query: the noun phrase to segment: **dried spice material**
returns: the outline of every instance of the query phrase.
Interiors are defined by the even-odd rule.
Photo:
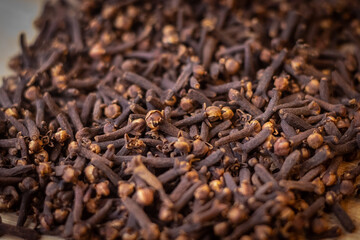
[[[40,33],[32,44],[27,43],[25,34],[19,34],[20,53],[9,61],[15,75],[5,77],[0,92],[0,211],[19,211],[17,226],[8,226],[0,221],[0,233],[37,240],[41,234],[58,235],[68,239],[303,239],[316,239],[339,236],[342,230],[326,218],[327,213],[334,215],[346,231],[351,232],[357,227],[342,206],[342,200],[358,195],[356,179],[360,172],[359,164],[341,174],[338,170],[342,163],[356,160],[360,143],[359,81],[360,71],[360,6],[358,1],[250,1],[198,1],[176,0],[152,2],[144,1],[86,0],[82,1],[48,0],[35,24]],[[36,224],[35,229],[24,229],[24,223],[30,217]]]

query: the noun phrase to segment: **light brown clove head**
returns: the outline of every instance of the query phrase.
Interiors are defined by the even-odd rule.
[[[80,148],[77,142],[76,141],[72,141],[68,146],[68,148],[69,156],[72,157],[76,156]]]
[[[48,175],[52,173],[52,169],[50,163],[48,162],[40,162],[38,168],[37,166],[37,171],[39,175],[39,176],[43,177]]]
[[[152,189],[148,188],[141,188],[137,190],[135,194],[136,200],[136,202],[140,204],[141,205],[146,206],[150,206],[154,201],[154,191]]]
[[[124,198],[129,196],[133,193],[135,188],[133,183],[129,183],[124,181],[120,181],[118,184],[118,195],[120,198]]]
[[[118,104],[114,103],[112,104],[111,104],[105,107],[104,112],[104,113],[107,118],[114,119],[120,115],[121,113],[121,108]]]
[[[196,65],[194,66],[193,67],[193,74],[196,79],[201,79],[206,73],[206,72],[205,68],[201,65]]]
[[[333,191],[328,191],[325,196],[325,198],[326,204],[331,205],[333,205],[337,200],[337,196],[335,192]]]
[[[55,221],[59,223],[63,223],[66,219],[69,213],[69,210],[61,208],[57,209],[56,209],[53,214],[54,216]]]
[[[8,108],[5,110],[5,114],[9,116],[11,116],[15,118],[18,118],[19,117],[18,112],[16,109],[17,108]]]
[[[239,94],[240,94],[238,90],[232,89],[230,89],[228,93],[228,97],[230,101],[237,101],[239,98]]]
[[[225,62],[225,68],[227,73],[231,75],[233,75],[237,73],[240,69],[240,63],[234,59],[232,58],[228,58]]]
[[[321,110],[320,106],[314,101],[313,101],[311,102],[310,102],[308,106],[311,111],[312,109],[313,114],[315,115],[320,114]]]
[[[275,143],[277,139],[274,135],[269,135],[268,137],[262,145],[264,149],[269,150],[272,148]]]
[[[256,225],[254,228],[255,235],[256,239],[270,239],[273,234],[273,230],[270,226],[262,224],[263,225]]]
[[[90,239],[91,234],[90,231],[90,226],[88,226],[85,222],[81,222],[74,225],[73,230],[73,238],[76,240],[83,240]]]
[[[90,165],[87,166],[84,170],[85,175],[87,180],[91,183],[93,183],[97,180],[98,176],[98,171],[94,166],[90,164]]]
[[[250,127],[251,125],[254,129],[255,134],[256,133],[260,132],[262,128],[264,128],[266,125],[265,126],[266,122],[263,126],[263,127],[261,126],[260,122],[256,120],[252,120],[249,125]]]
[[[99,58],[106,53],[106,52],[102,45],[100,44],[102,43],[98,43],[94,44],[90,50],[89,55],[91,57],[96,59]]]
[[[216,236],[223,237],[227,235],[228,235],[230,228],[229,224],[226,222],[220,222],[216,224],[215,224],[213,228],[214,233]]]
[[[222,115],[222,119],[227,120],[229,120],[233,118],[234,117],[234,113],[230,107],[226,106],[221,108]]]
[[[31,86],[25,90],[24,95],[25,98],[30,101],[34,101],[41,96],[41,94],[39,88],[35,86]]]
[[[132,85],[127,89],[127,93],[130,98],[136,98],[138,96],[142,96],[143,94],[142,89],[138,86],[134,84]]]
[[[248,181],[245,181],[241,182],[239,189],[238,187],[238,192],[245,196],[252,196],[254,192],[253,186],[251,186],[251,185]]]
[[[105,134],[108,133],[114,132],[116,129],[113,123],[109,122],[108,122],[104,124],[103,130]],[[76,137],[77,139],[79,138],[77,137]]]
[[[216,192],[216,193],[221,191],[223,189],[223,185],[221,181],[216,179],[214,180],[212,180],[209,184],[210,189],[215,192]]]
[[[318,177],[317,178],[312,181],[312,182],[316,187],[314,192],[319,195],[320,195],[324,194],[325,190],[325,185],[322,180]]]
[[[320,84],[318,80],[316,79],[312,79],[305,87],[305,92],[311,95],[316,95],[319,90]]]
[[[121,238],[124,240],[135,240],[139,238],[138,233],[138,232],[129,228],[122,234]]]
[[[75,170],[72,166],[69,166],[65,168],[62,177],[65,182],[70,183],[70,182],[73,183],[77,182],[78,177],[79,173],[79,172]]]
[[[337,180],[337,175],[334,173],[328,173],[330,174],[325,174],[322,178],[322,180],[326,187],[327,186],[331,186],[335,184]]]
[[[295,216],[295,212],[290,207],[286,207],[284,208],[280,211],[280,212],[279,216],[282,221],[286,222],[291,221],[293,220]]]
[[[97,144],[91,143],[89,147],[89,150],[97,154],[99,154],[101,151],[101,149],[99,145]]]
[[[322,135],[316,132],[314,133],[313,133],[307,138],[307,142],[310,147],[314,149],[316,149],[320,147],[323,143],[323,139]]]
[[[181,136],[182,137],[179,137],[177,141],[173,143],[174,148],[181,152],[185,153],[189,153],[191,150],[192,145],[189,140]]]
[[[38,152],[39,153],[34,154],[34,162],[38,164],[42,162],[48,162],[49,158],[49,156],[48,152],[44,149],[43,149]]]
[[[202,184],[204,185],[199,186],[195,191],[194,195],[195,199],[202,200],[207,200],[210,195],[211,191],[210,187],[206,184]]]
[[[287,156],[289,154],[290,150],[290,145],[289,141],[288,141],[283,137],[281,137],[277,139],[274,145],[274,153],[279,156]]]
[[[60,130],[54,134],[55,139],[60,143],[63,143],[70,137],[68,133],[64,130]]]
[[[196,156],[200,157],[205,155],[209,150],[209,147],[207,143],[200,139],[196,139],[193,143],[193,148],[192,153]]]
[[[284,91],[288,89],[289,85],[289,76],[285,76],[281,75],[283,76],[276,77],[274,83],[275,88],[280,91]]]
[[[148,112],[145,117],[146,124],[149,128],[153,130],[157,130],[162,122],[164,120],[163,115],[159,110],[152,110]]]
[[[177,101],[176,96],[172,96],[170,97],[164,101],[167,106],[174,106]]]
[[[207,117],[210,122],[214,122],[218,120],[222,119],[222,113],[220,108],[216,106],[210,106],[206,108],[206,113]]]
[[[160,235],[160,232],[157,224],[152,223],[148,225],[147,228],[141,230],[141,234],[144,239],[153,240],[154,240],[158,239]]]
[[[248,216],[246,210],[244,209],[242,209],[236,206],[234,206],[228,211],[227,216],[228,220],[233,224],[238,224],[246,220]]]
[[[187,97],[183,97],[182,99],[181,97],[180,103],[179,105],[182,110],[187,111],[185,112],[192,111],[194,108],[194,104],[193,100]]]
[[[29,153],[32,154],[39,152],[42,149],[43,145],[43,141],[39,139],[35,140],[32,140],[30,141],[28,146],[29,150]]]
[[[168,222],[173,221],[174,217],[174,212],[168,207],[164,205],[162,205],[159,212],[159,219],[162,221]]]
[[[97,184],[96,183],[95,189],[98,196],[108,196],[110,194],[109,181],[106,180],[106,181],[101,182]]]

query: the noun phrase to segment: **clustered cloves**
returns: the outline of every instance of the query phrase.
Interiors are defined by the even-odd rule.
[[[4,78],[0,91],[0,211],[18,211],[17,227],[0,222],[0,235],[7,234],[37,240],[42,233],[73,239],[297,239],[301,237],[314,239],[338,237],[343,229],[352,233],[356,226],[342,206],[342,200],[359,194],[355,179],[360,173],[360,165],[347,169],[341,174],[338,167],[344,162],[354,161],[359,157],[360,137],[360,26],[358,1],[189,1],[185,0],[151,1],[50,0],[45,3],[43,13],[34,23],[40,33],[32,44],[27,43],[25,34],[20,34],[21,53],[10,60],[9,65],[16,74]],[[325,216],[333,213],[342,227],[333,224]],[[27,218],[37,223],[34,229],[24,229]]]

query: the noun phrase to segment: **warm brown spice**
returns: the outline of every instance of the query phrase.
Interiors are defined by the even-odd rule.
[[[360,6],[358,1],[196,1],[86,0],[82,1],[50,0],[45,3],[43,12],[35,22],[40,35],[29,45],[24,34],[19,34],[21,53],[10,60],[9,64],[15,75],[5,77],[0,92],[0,211],[18,211],[17,227],[0,222],[0,235],[7,234],[37,240],[42,233],[75,239],[286,239],[339,237],[342,229],[328,220],[324,213],[334,214],[345,231],[353,232],[356,225],[342,207],[342,200],[359,194],[355,179],[360,173],[360,164],[340,174],[338,170],[342,163],[356,160],[360,143],[359,81],[360,77]],[[28,218],[36,223],[35,229],[26,229],[22,226]]]

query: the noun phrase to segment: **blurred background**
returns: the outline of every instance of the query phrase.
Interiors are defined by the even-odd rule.
[[[18,35],[21,31],[26,33],[27,40],[30,44],[32,42],[36,34],[33,24],[34,19],[40,14],[41,8],[41,4],[45,0],[0,0],[0,84],[2,79],[2,77],[7,75],[11,73],[11,72],[7,65],[9,58],[20,52]]]
[[[42,3],[46,0],[0,0],[0,87],[3,77],[12,73],[7,65],[9,58],[20,52],[19,41],[18,37],[20,32],[26,32],[27,42],[31,43],[34,39],[36,35],[36,32],[33,26],[33,20],[40,14]],[[17,215],[14,213],[1,213],[2,222],[15,225],[17,220]],[[22,239],[6,235],[0,236],[0,240],[20,240]],[[41,240],[57,240],[62,238],[47,236],[43,236]],[[27,221],[26,226],[34,226],[31,221]]]

